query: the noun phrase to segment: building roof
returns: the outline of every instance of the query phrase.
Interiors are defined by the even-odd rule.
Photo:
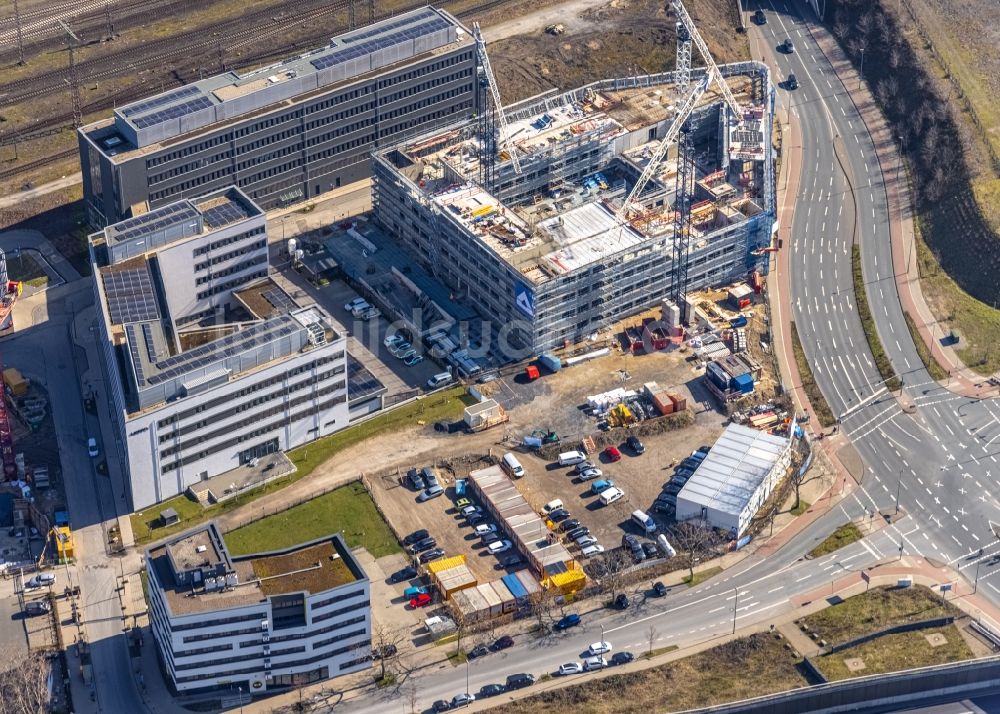
[[[164,543],[146,550],[146,558],[157,577],[150,580],[150,587],[160,587],[173,616],[183,616],[263,603],[271,596],[301,592],[313,595],[368,578],[338,533],[282,550],[241,556],[231,556],[214,522],[210,522],[178,535]],[[181,579],[177,575],[198,570],[207,577]]]
[[[739,517],[757,489],[790,446],[791,440],[737,424],[731,424],[726,429],[676,497],[709,509]]]

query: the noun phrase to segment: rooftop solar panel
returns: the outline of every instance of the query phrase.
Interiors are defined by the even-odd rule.
[[[146,381],[143,372],[139,356],[137,341],[134,326],[130,324],[126,326],[126,335],[130,353],[134,368],[138,385],[141,387],[146,385]]]
[[[393,22],[385,24],[380,24],[371,29],[354,34],[349,37],[343,38],[340,41],[346,44],[354,43],[406,25],[416,23],[431,18],[440,18],[434,10],[427,8],[418,15],[399,19]]]
[[[228,202],[203,210],[202,213],[205,222],[208,227],[214,229],[249,217],[249,213],[245,206],[241,203],[236,201],[228,201]]]
[[[170,104],[180,99],[194,96],[200,93],[200,88],[194,85],[189,85],[179,90],[155,97],[142,102],[125,107],[122,111],[123,116],[130,117],[146,113],[156,108]]]
[[[160,319],[149,271],[144,267],[140,268],[101,273],[112,324],[122,324]]]
[[[155,233],[173,225],[188,221],[196,221],[199,214],[186,202],[177,202],[134,218],[128,219],[112,226],[111,235],[112,239],[122,242],[138,239],[143,236]]]
[[[279,310],[287,312],[295,308],[295,304],[291,300],[283,291],[276,289],[272,289],[261,293],[265,300]]]
[[[212,106],[211,100],[206,97],[202,96],[189,101],[134,118],[133,123],[139,128],[147,128]]]
[[[351,38],[349,47],[310,61],[318,71],[350,60],[368,55],[386,48],[395,46],[414,39],[426,36],[443,29],[450,27],[450,23],[439,16],[435,19],[413,26],[393,32],[381,37],[356,44],[362,37]],[[369,36],[374,36],[384,32],[385,28],[380,28],[378,32],[372,32]]]

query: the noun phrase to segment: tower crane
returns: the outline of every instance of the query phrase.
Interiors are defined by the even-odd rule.
[[[505,115],[499,92],[498,85],[486,51],[486,44],[481,32],[479,22],[473,22],[473,32],[476,43],[478,56],[490,88],[496,113],[499,123],[499,142],[504,146],[510,157],[516,174],[521,174],[521,167],[513,141],[511,140]]]
[[[691,41],[693,41],[706,65],[709,84],[715,84],[722,94],[725,101],[739,121],[742,117],[742,108],[736,100],[712,57],[707,45],[697,29],[693,20],[688,13],[681,0],[671,0],[671,5],[678,18],[687,30]]]

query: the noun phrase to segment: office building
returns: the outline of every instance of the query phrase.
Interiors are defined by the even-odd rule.
[[[257,694],[300,686],[368,668],[371,637],[370,590],[367,576],[339,534],[271,552],[232,556],[214,522],[209,522],[146,551],[150,624],[163,670],[177,693],[186,694],[216,690]]]
[[[705,520],[708,525],[727,531],[735,538],[741,538],[754,517],[786,475],[791,464],[791,440],[738,424],[730,424],[677,495],[676,506],[676,520],[682,521],[694,518]]]
[[[546,94],[506,108],[509,136],[519,158],[519,174],[507,150],[483,153],[491,143],[480,122],[460,123],[375,151],[373,197],[375,219],[458,297],[479,312],[522,356],[580,341],[620,320],[680,294],[768,272],[775,217],[773,163],[770,141],[774,94],[766,65],[754,62],[721,66],[722,75],[745,109],[737,124],[717,93],[706,92],[691,114],[693,175],[690,188],[691,222],[686,234],[686,281],[678,283],[674,218],[678,165],[676,147],[672,147],[624,221],[615,216],[682,104],[671,73],[598,82],[561,94]],[[705,75],[695,70],[694,82]]]
[[[470,35],[450,14],[427,6],[334,37],[327,46],[269,66],[242,73],[230,71],[114,109],[114,116],[78,129],[85,204],[91,224],[102,227],[165,205],[231,185],[238,186],[265,210],[298,202],[370,175],[369,153],[374,147],[473,115],[478,90],[475,47]]]
[[[106,440],[127,472],[132,507],[137,510],[184,492],[192,486],[345,427],[349,423],[348,384],[350,378],[344,336],[335,331],[331,318],[316,305],[300,306],[269,277],[264,213],[234,186],[194,199],[185,199],[110,226],[90,237],[99,328],[117,434]],[[381,385],[365,385],[373,396]],[[260,473],[258,484],[270,476]],[[366,370],[353,370],[364,378]]]

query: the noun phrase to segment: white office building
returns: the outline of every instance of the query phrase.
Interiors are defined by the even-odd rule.
[[[791,440],[737,424],[730,424],[678,494],[676,502],[676,520],[682,521],[694,518],[703,518],[713,527],[729,531],[737,538],[741,537],[753,518],[786,474],[791,463]]]
[[[232,557],[214,523],[207,523],[146,551],[151,627],[165,673],[178,694],[222,690],[256,694],[293,687],[370,668],[371,617],[369,580],[339,534],[307,542],[284,550]]]
[[[184,492],[190,487],[256,463],[261,457],[301,445],[349,425],[348,366],[344,336],[334,329],[332,318],[316,305],[299,305],[269,277],[264,213],[236,188],[232,187],[195,199],[186,199],[110,226],[90,237],[99,325],[118,434],[107,441],[127,470],[132,507],[137,510]]]

